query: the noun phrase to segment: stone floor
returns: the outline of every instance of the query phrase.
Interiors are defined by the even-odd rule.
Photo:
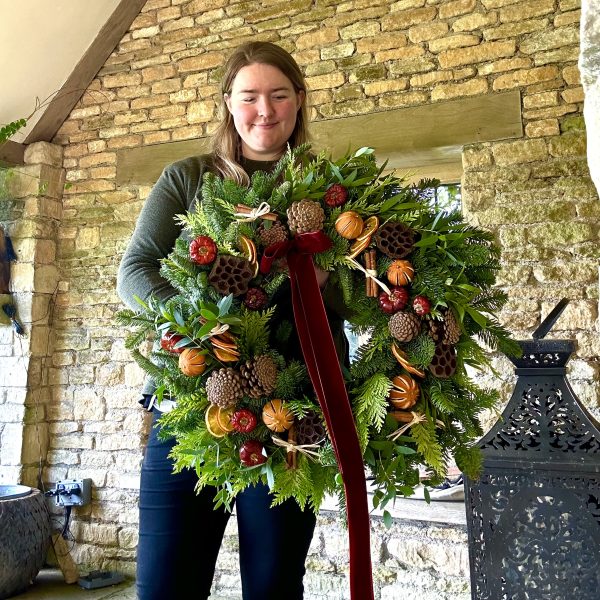
[[[25,592],[12,597],[17,600],[136,600],[135,585],[134,581],[128,580],[118,585],[92,590],[84,589],[77,584],[67,585],[60,571],[53,569],[42,569],[32,586]]]

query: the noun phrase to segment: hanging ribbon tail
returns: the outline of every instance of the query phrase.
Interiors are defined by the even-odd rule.
[[[345,386],[340,366],[316,276],[312,256],[315,246],[327,245],[323,238],[331,242],[321,231],[321,236],[304,234],[287,243],[287,257],[290,274],[293,306],[297,330],[308,371],[322,409],[344,483],[348,521],[350,560],[350,588],[352,600],[374,600],[370,547],[370,525],[363,460],[350,403]]]

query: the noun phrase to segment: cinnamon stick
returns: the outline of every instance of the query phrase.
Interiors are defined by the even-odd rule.
[[[236,212],[241,214],[248,215],[252,213],[253,209],[245,205],[241,204],[236,204]],[[273,221],[277,221],[278,217],[276,213],[270,212],[260,216],[260,218],[266,220]]]
[[[286,459],[288,468],[291,469],[297,469],[297,456],[296,458],[297,450],[288,450]],[[297,441],[295,425],[293,423],[288,432],[288,442],[295,444]]]

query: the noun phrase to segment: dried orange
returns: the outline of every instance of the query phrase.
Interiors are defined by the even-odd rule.
[[[220,407],[214,404],[211,404],[206,411],[205,416],[205,421],[208,432],[215,437],[219,438],[225,436],[227,432],[220,424],[218,419],[218,415]]]
[[[231,418],[235,411],[235,406],[230,406],[232,407],[222,408],[220,406],[216,414],[216,419],[218,424],[222,430],[228,433],[234,430],[234,428],[231,422]]]

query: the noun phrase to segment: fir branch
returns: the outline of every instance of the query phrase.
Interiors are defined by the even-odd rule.
[[[238,346],[242,359],[249,359],[264,353],[269,349],[269,330],[268,323],[274,312],[274,308],[270,308],[264,311],[252,311],[243,309],[240,316],[241,320],[240,331]]]
[[[443,451],[438,441],[435,430],[435,423],[429,419],[427,421],[414,424],[410,429],[410,435],[417,445],[418,452],[422,455],[427,466],[433,469],[437,474],[443,474],[446,470]]]
[[[431,362],[435,353],[435,343],[431,337],[427,334],[423,334],[418,336],[410,342],[403,344],[402,348],[406,351],[410,363],[418,367],[427,367]]]
[[[382,373],[376,373],[364,382],[360,387],[353,391],[354,403],[354,409],[357,421],[363,421],[369,426],[373,426],[376,431],[380,431],[386,418],[388,406],[387,398],[392,385],[390,379]]]
[[[278,372],[277,377],[276,385],[274,393],[275,397],[281,398],[288,401],[297,398],[301,389],[303,384],[307,381],[307,371],[305,365],[298,361],[292,361],[283,370]]]
[[[454,397],[455,391],[453,384],[449,380],[431,379],[429,389],[429,397],[432,403],[440,413],[451,414],[455,410],[456,406]]]

